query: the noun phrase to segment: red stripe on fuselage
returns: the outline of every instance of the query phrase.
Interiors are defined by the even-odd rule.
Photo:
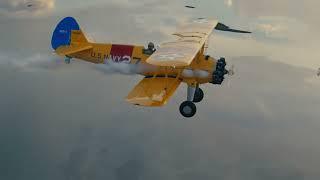
[[[110,56],[111,56],[112,61],[119,63],[125,62],[130,64],[132,55],[134,47],[135,46],[124,45],[112,45]]]

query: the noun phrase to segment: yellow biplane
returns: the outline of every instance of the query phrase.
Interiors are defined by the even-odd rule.
[[[137,73],[145,76],[127,96],[127,101],[135,105],[153,107],[157,107],[165,105],[182,82],[188,84],[187,95],[187,99],[181,104],[180,109],[181,114],[185,117],[193,117],[196,113],[196,107],[194,103],[202,101],[204,94],[200,87],[201,84],[211,83],[221,85],[226,74],[233,72],[226,70],[226,63],[224,57],[217,60],[205,54],[207,47],[208,38],[214,30],[226,31],[240,33],[250,33],[250,32],[232,29],[225,25],[215,20],[209,20],[201,18],[195,20],[187,23],[180,27],[174,35],[178,38],[175,40],[161,44],[160,48],[156,49],[153,43],[149,43],[148,47],[132,45],[106,44],[93,43],[88,41],[75,19],[71,17],[65,17],[57,26],[53,33],[51,44],[56,54],[65,57],[65,62],[69,65],[71,58],[74,58],[97,64],[122,63],[131,64],[135,66],[149,67]]]

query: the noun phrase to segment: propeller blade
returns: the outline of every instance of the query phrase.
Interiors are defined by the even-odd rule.
[[[227,87],[230,88],[231,86],[231,79],[233,78],[230,78],[235,75],[235,66],[233,65],[232,64],[229,70],[228,69],[228,74],[230,77],[226,79],[228,80],[226,80],[227,82]]]
[[[234,67],[235,69],[234,65],[231,65],[231,67],[228,71],[228,75],[231,76],[233,76],[235,73]]]

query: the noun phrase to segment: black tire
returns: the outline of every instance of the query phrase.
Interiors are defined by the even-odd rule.
[[[194,103],[198,103],[202,101],[204,97],[204,93],[202,89],[201,88],[197,88],[196,92],[195,93],[193,101]]]
[[[65,59],[65,64],[70,64],[71,63],[71,59]]]
[[[193,117],[196,113],[197,109],[196,110],[196,106],[193,102],[189,101],[187,101],[183,102],[180,106],[180,112],[184,117],[189,118]]]

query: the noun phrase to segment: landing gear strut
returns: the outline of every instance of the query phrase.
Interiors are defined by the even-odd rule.
[[[188,118],[192,117],[196,114],[197,108],[196,110],[196,106],[193,102],[196,92],[196,90],[197,88],[192,86],[188,86],[187,97],[187,101],[183,102],[180,106],[180,112],[183,116]]]

